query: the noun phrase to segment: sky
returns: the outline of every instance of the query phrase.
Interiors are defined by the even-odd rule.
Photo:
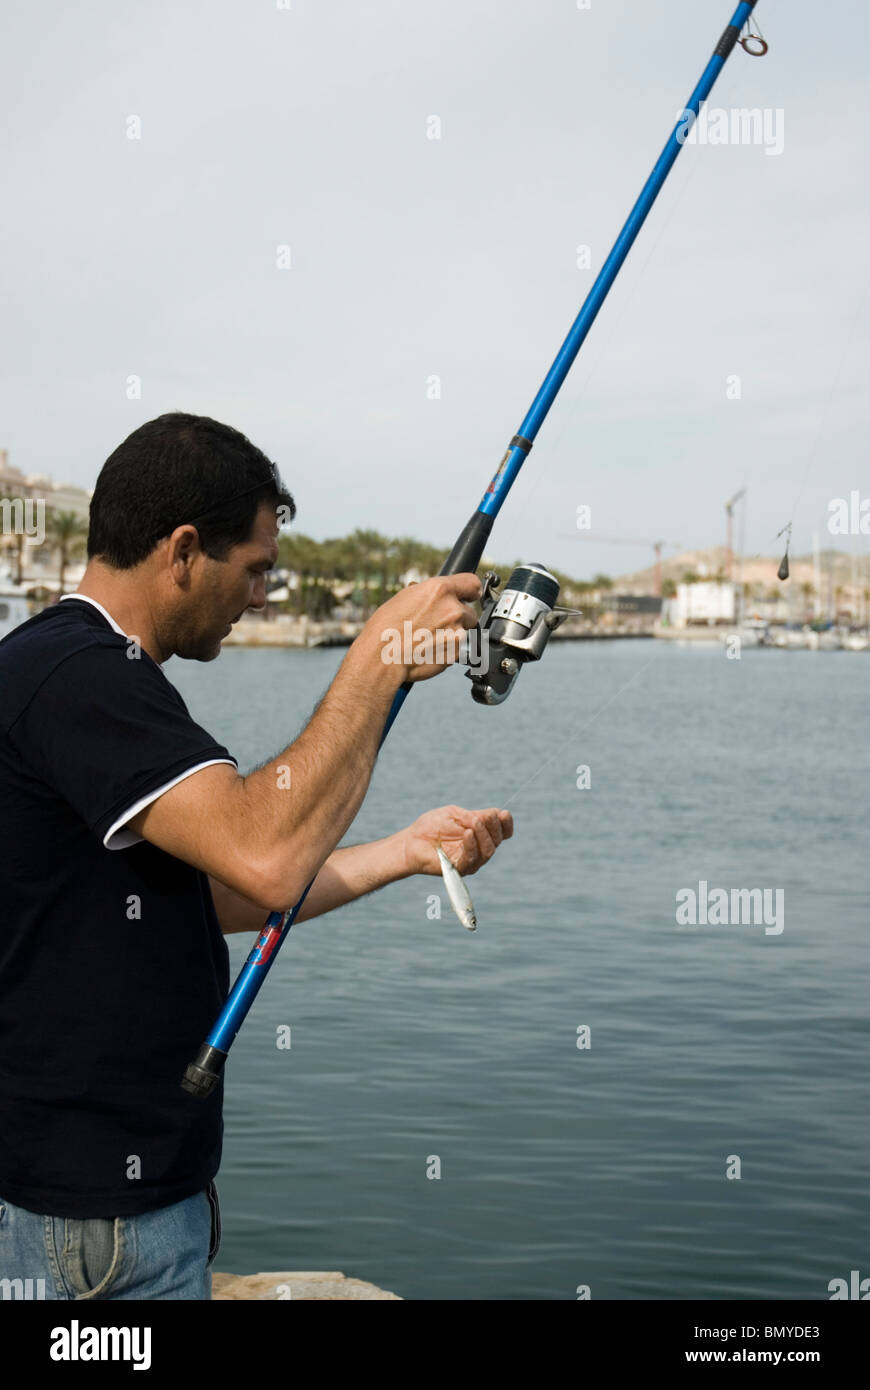
[[[561,0],[177,0],[173,3],[85,0],[79,6],[7,6],[0,55],[4,113],[0,442],[13,466],[91,488],[104,458],[138,425],[170,409],[207,414],[238,427],[279,464],[298,505],[295,529],[322,539],[364,526],[448,547],[477,505],[734,8],[731,0],[676,0],[666,8],[638,0]],[[768,111],[767,143],[686,144],[495,525],[492,553],[548,564],[579,576],[641,569],[658,539],[690,548],[725,544],[725,501],[745,486],[745,553],[774,554],[780,528],[793,521],[792,554],[809,551],[814,536],[865,555],[869,538],[827,535],[830,499],[870,492],[866,463],[868,334],[867,5],[841,0],[834,16],[805,0],[760,0],[755,16],[771,48],[761,60],[734,49],[707,106]],[[577,533],[577,507],[590,507],[590,530]],[[579,247],[588,246],[591,268],[577,265]]]

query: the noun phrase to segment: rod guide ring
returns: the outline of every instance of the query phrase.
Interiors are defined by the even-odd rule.
[[[763,56],[768,52],[769,46],[767,42],[758,34],[749,33],[738,40],[743,47],[745,52],[751,56]]]

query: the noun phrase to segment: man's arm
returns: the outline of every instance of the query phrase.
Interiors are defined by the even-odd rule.
[[[326,913],[388,884],[409,876],[414,871],[407,869],[401,834],[381,840],[335,850],[320,869],[296,919],[297,923]],[[224,934],[262,929],[267,915],[261,907],[210,876],[210,884],[218,920]]]
[[[440,843],[463,875],[473,873],[493,855],[498,844],[513,833],[511,813],[491,808],[474,812],[449,805],[426,813],[408,827],[383,839],[334,851],[319,872],[295,922],[301,922],[323,914],[391,883],[418,873],[430,874],[441,873],[434,847]],[[262,908],[211,877],[210,883],[217,916],[224,934],[262,929],[266,918]]]
[[[172,787],[129,821],[130,829],[174,856],[198,868],[268,912],[293,904],[346,833],[365,795],[390,706],[399,687],[406,679],[425,679],[445,669],[449,662],[404,664],[386,660],[381,634],[387,628],[403,634],[406,620],[416,629],[462,633],[477,622],[469,601],[480,596],[480,581],[472,574],[441,577],[408,587],[379,608],[348,651],[331,686],[300,736],[266,765],[243,778],[226,763],[203,768]]]

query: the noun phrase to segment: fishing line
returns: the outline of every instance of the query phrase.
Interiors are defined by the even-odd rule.
[[[662,240],[680,208],[688,188],[696,181],[700,159],[692,159],[684,166],[686,173],[681,180],[650,249],[642,261],[638,260],[633,279],[629,282],[616,316],[599,337],[597,352],[592,355],[589,369],[567,401],[549,440],[549,450],[523,494],[514,525],[514,532],[518,534],[525,516],[525,506],[533,497],[547,468],[552,469],[552,461],[559,451],[568,429],[577,423],[582,409],[589,401],[588,385],[604,362],[608,361],[618,332],[622,328],[630,308],[634,307],[642,284],[646,281],[648,268],[660,249]],[[749,82],[744,71],[737,77],[733,77],[733,70],[729,70],[732,74],[731,88],[727,94],[732,106],[739,104]]]
[[[680,115],[516,433],[512,436],[478,507],[465,524],[441,570],[442,576],[477,572],[494,523],[569,372],[685,143],[686,118]],[[559,581],[539,563],[516,566],[501,596],[494,592],[502,583],[494,573],[487,574],[483,584],[481,616],[477,631],[488,638],[482,660],[468,662],[474,700],[486,706],[504,701],[524,664],[538,662],[553,632],[570,611],[557,604]],[[182,1088],[200,1099],[211,1094],[221,1079],[228,1052],[315,879],[311,879],[295,906],[270,913],[235,983],[217,1021],[181,1080]],[[740,0],[682,111],[697,118],[756,4],[756,0]],[[378,745],[383,743],[414,684],[408,680],[397,690]]]
[[[696,179],[699,163],[698,159],[689,161],[687,176],[681,182],[652,247],[642,263],[620,308],[619,314],[576,392],[570,399],[550,443],[550,453],[537,473],[524,496],[524,502],[528,501],[539,484],[543,472],[549,464],[569,426],[577,420],[581,406],[588,401],[587,385],[608,355],[614,343],[617,331],[621,328],[629,310],[637,298],[641,284],[645,281],[647,268],[659,250],[664,233],[670,226],[691,183]],[[506,806],[548,766],[571,739],[584,730],[620,696],[649,665],[659,658],[660,652],[656,652],[594,715],[562,744],[559,750],[542,764],[531,778],[521,784],[502,804]],[[733,83],[729,95],[732,105],[738,105],[745,92],[746,78]],[[739,545],[742,553],[745,538],[745,511],[744,507]]]
[[[633,280],[626,289],[625,295],[612,324],[601,335],[597,353],[592,356],[591,364],[585,376],[581,378],[576,391],[570,397],[549,441],[549,451],[540,467],[531,480],[518,509],[514,528],[517,533],[524,518],[524,506],[533,496],[547,467],[552,468],[552,460],[557,454],[569,428],[578,422],[581,411],[590,402],[587,387],[602,365],[608,360],[617,335],[637,297],[648,266],[659,248],[660,243],[678,208],[687,187],[695,175],[696,162],[692,161],[690,172],[683,181],[665,218],[653,245],[642,262],[638,262]]]
[[[792,509],[790,520],[777,534],[777,538],[787,532],[786,550],[778,572],[778,578],[785,580],[789,576],[788,557],[788,548],[791,538],[792,528],[799,503],[806,489],[807,481],[811,467],[816,460],[816,456],[835,394],[846,360],[848,350],[851,346],[853,337],[863,310],[863,304],[858,302],[849,329],[844,339],[840,357],[821,414],[815,437],[809,451],[808,459],[802,482]]]
[[[554,761],[569,743],[592,724],[605,710],[609,708],[624,691],[629,688],[650,665],[660,657],[662,651],[658,650],[609,698],[590,718],[587,722],[571,733],[562,743],[555,753],[538,767],[535,773],[518,786],[502,804],[506,806],[518,796],[520,792],[536,780],[540,773]]]
[[[748,484],[745,477],[742,486],[742,504],[740,509],[739,532],[736,538],[737,544],[736,555],[739,561],[736,570],[738,587],[742,582],[742,574],[743,570],[746,524],[746,520],[748,504]],[[735,597],[735,619],[738,617]],[[732,553],[731,560],[733,567],[735,558]]]

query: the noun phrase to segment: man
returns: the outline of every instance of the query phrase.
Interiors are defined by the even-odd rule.
[[[384,630],[460,634],[474,625],[480,582],[470,573],[409,586],[378,609],[346,654],[334,680],[301,735],[262,767],[242,777],[231,754],[194,721],[160,667],[171,655],[211,662],[240,615],[265,604],[265,573],[276,562],[279,522],[296,514],[277,470],[241,433],[208,418],[175,413],[144,424],[116,449],[101,470],[91,503],[87,569],[78,590],[26,622],[0,644],[0,1276],[56,1299],[209,1298],[220,1223],[216,1189],[222,1137],[222,1084],[204,1101],[183,1091],[179,1079],[214,1022],[229,991],[228,953],[221,933],[260,930],[268,911],[294,904],[311,878],[317,877],[298,920],[314,917],[408,874],[438,874],[437,843],[466,875],[481,866],[513,828],[507,811],[439,807],[383,841],[336,850],[365,796],[388,710],[402,681],[431,678],[448,665],[384,660]]]

